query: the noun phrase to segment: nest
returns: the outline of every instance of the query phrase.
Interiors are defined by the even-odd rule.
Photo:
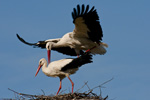
[[[71,93],[60,95],[52,96],[38,95],[33,95],[21,93],[19,93],[13,90],[9,89],[10,90],[14,92],[18,95],[16,99],[20,99],[18,100],[23,99],[28,99],[33,100],[31,99],[36,100],[80,100],[78,99],[83,100],[92,100],[90,99],[95,100],[105,100],[109,97],[107,96],[104,98],[103,99],[101,95],[99,96],[94,93],[91,91],[88,93],[83,92],[85,93],[75,93],[71,94]]]
[[[54,96],[54,95],[45,96],[45,94],[43,90],[44,95],[33,95],[21,93],[15,91],[9,88],[8,89],[18,95],[17,96],[15,99],[19,99],[17,100],[24,99],[28,99],[33,100],[31,99],[36,100],[80,100],[78,99],[83,100],[107,100],[108,96],[107,96],[103,98],[101,94],[101,88],[103,88],[103,85],[111,81],[113,78],[103,83],[102,84],[91,89],[89,87],[87,84],[87,82],[85,82],[85,83],[82,87],[72,94],[72,93],[58,95]],[[87,86],[89,90],[85,92],[81,93],[77,92],[80,90],[85,86]],[[93,90],[96,88],[99,88],[100,90],[100,95],[98,95],[94,93],[93,94]]]
[[[71,93],[67,94],[66,94],[54,96],[39,96],[35,99],[38,100],[79,100],[80,99],[85,100],[89,99],[92,100],[90,99],[95,100],[105,100],[109,97],[107,96],[104,98],[100,97],[102,96],[97,96],[96,94],[92,93],[87,93],[89,94],[83,93],[77,93],[69,94]]]

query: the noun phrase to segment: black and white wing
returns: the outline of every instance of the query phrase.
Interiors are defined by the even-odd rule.
[[[38,41],[37,43],[31,43],[27,42],[17,34],[16,34],[18,39],[25,44],[30,45],[28,46],[33,46],[34,48],[37,47],[44,48],[45,50],[46,46],[47,41],[48,42],[52,42],[57,43],[60,39],[61,38],[54,39],[50,39],[42,41]]]
[[[38,47],[44,49],[46,48],[46,44],[47,42],[51,42],[58,43],[56,42],[60,41],[61,38],[54,39],[50,39],[42,41],[40,41],[36,43],[31,43],[27,42],[17,34],[16,34],[18,39],[25,44],[30,45],[28,46],[33,46],[34,48]],[[70,46],[66,47],[62,47],[56,48],[52,48],[52,50],[62,53],[68,55],[73,56],[77,56],[77,55],[74,49],[69,47]],[[80,52],[81,55],[84,53],[81,49]]]
[[[76,68],[80,67],[85,64],[94,62],[92,60],[92,55],[88,53],[85,53],[78,58],[73,59],[71,62],[64,66],[61,70],[63,71],[67,71],[67,70]]]
[[[85,37],[90,39],[94,42],[95,42],[99,43],[102,39],[103,35],[102,29],[99,21],[99,17],[95,8],[94,9],[94,5],[89,11],[89,6],[88,4],[85,8],[84,3],[81,7],[78,4],[77,7],[78,8],[74,8],[72,14],[73,22],[75,25],[75,27],[74,32],[77,37]]]

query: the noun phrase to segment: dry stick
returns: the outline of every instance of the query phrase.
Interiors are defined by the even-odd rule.
[[[105,88],[101,86],[113,80],[115,78],[111,78],[111,79],[105,82],[100,85],[88,90],[89,91],[88,94],[90,94],[90,93],[95,96],[98,96],[94,93],[91,92],[94,90],[94,89],[99,87],[100,88]],[[84,84],[88,86],[86,87],[90,87],[86,84]],[[107,99],[107,95],[106,98],[104,99]],[[86,92],[87,92],[87,91],[86,90]],[[85,93],[85,92],[84,91],[84,93]],[[101,95],[101,94],[100,93],[100,95]]]
[[[66,89],[59,92],[61,93],[58,94],[61,94],[65,91],[68,89]]]
[[[44,96],[45,94],[45,93],[41,88],[41,90],[43,93]]]
[[[90,91],[90,88],[86,82],[85,84],[88,88]]]
[[[90,93],[95,96],[98,96],[94,93],[91,92],[93,91],[91,91],[90,92],[86,94],[87,91],[86,90],[83,94],[86,96],[90,94]],[[88,81],[86,82],[85,83],[81,88],[76,91],[78,91],[84,87],[86,85],[87,86],[89,90],[92,90],[90,88],[87,83],[88,83]]]
[[[92,95],[97,96],[94,92],[93,94],[92,91],[90,91],[91,89],[90,88],[87,83],[86,86],[87,86],[89,90],[90,92],[87,94],[88,95],[91,93]],[[85,92],[84,91],[84,93],[85,93]]]
[[[77,92],[83,88],[88,82],[89,81],[85,82],[83,86],[76,91],[74,92]]]
[[[31,98],[38,97],[40,96],[34,95],[26,94],[17,92],[9,88],[7,89],[19,95]]]
[[[106,100],[108,98],[108,94],[107,96],[102,100]]]
[[[99,87],[100,91],[100,97],[102,97],[102,94],[101,87]]]
[[[85,83],[83,86],[76,91],[77,92],[82,89],[85,85],[87,86],[89,90],[88,89],[89,92],[87,94],[87,95],[91,93],[91,94],[96,96],[96,94],[91,92],[94,90],[94,89],[99,87],[100,89],[100,96],[101,94],[101,88],[106,88],[104,87],[103,86],[103,85],[113,80],[114,78],[109,79],[111,80],[106,81],[98,86],[95,87],[91,89],[90,88],[87,83],[88,83],[88,81],[86,82]],[[87,91],[83,92],[86,93]],[[106,95],[106,97],[105,100],[107,97]]]
[[[113,80],[114,78],[109,79],[111,80],[106,81],[100,85],[95,87],[91,89],[92,91],[96,88],[101,87],[105,84]]]
[[[102,90],[101,92],[102,85],[103,85],[113,80],[115,78],[111,78],[111,79],[105,82],[100,85],[93,88],[92,91],[96,88],[99,87],[100,91],[100,96],[98,97],[102,98]],[[108,94],[107,96],[102,100],[106,100],[108,98]],[[104,88],[104,87],[103,86],[103,88]]]
[[[19,94],[19,93],[9,88],[7,89],[17,94]]]

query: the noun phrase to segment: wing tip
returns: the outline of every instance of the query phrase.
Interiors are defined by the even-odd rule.
[[[89,11],[89,6],[90,8],[89,4],[85,6],[83,3],[80,7],[79,3],[76,7],[77,8],[73,8],[72,16],[73,20],[73,24],[74,23],[76,18],[82,16],[83,16],[90,12],[94,12],[95,11],[96,13],[96,9],[94,9],[95,7],[94,5]]]
[[[80,55],[81,59],[82,59],[86,62],[84,63],[92,63],[93,62],[92,59],[92,54],[88,52],[85,52],[81,57]]]
[[[27,42],[22,38],[20,37],[18,33],[16,33],[17,38],[23,43],[34,47],[34,49],[37,45],[37,43],[31,43]]]
[[[17,38],[21,38],[17,32],[16,34]]]

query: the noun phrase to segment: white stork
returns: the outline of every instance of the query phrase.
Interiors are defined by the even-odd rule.
[[[75,28],[73,31],[73,32],[66,33],[62,38],[56,39],[51,39],[43,41],[39,41],[38,43],[29,43],[25,41],[17,35],[18,38],[24,43],[35,46],[39,47],[44,48],[46,47],[48,51],[48,55],[49,55],[51,50],[55,50],[62,53],[73,56],[78,55],[78,56],[83,54],[83,50],[87,51],[86,52],[90,51],[93,54],[101,54],[101,55],[106,53],[106,51],[105,47],[108,47],[108,45],[100,41],[102,41],[103,34],[101,26],[100,27],[99,17],[94,6],[89,10],[89,5],[86,6],[86,8],[83,4],[80,9],[80,7],[81,6],[77,5],[77,9],[74,8],[72,13],[73,23],[75,24]],[[49,61],[50,63],[50,56],[48,56]]]
[[[72,94],[73,92],[74,84],[72,80],[70,79],[69,75],[74,74],[78,69],[80,67],[85,64],[93,62],[92,61],[92,56],[87,53],[88,54],[83,54],[83,55],[75,59],[70,58],[66,59],[63,59],[56,61],[51,62],[48,66],[47,68],[47,63],[46,59],[42,58],[39,62],[39,66],[35,75],[35,77],[38,73],[41,67],[42,67],[42,70],[45,75],[52,77],[59,77],[60,79],[60,85],[58,91],[56,95],[58,95],[59,92],[62,86],[61,84],[63,79],[67,76],[70,81],[72,85]]]

